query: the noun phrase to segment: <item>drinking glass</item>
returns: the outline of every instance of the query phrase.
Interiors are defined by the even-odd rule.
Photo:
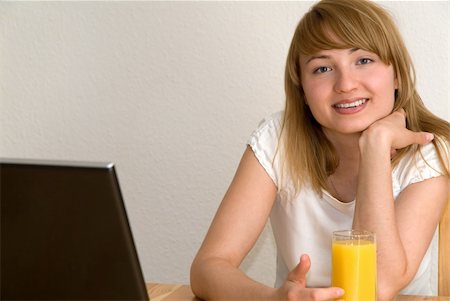
[[[376,253],[376,245],[375,234],[369,231],[349,230],[333,231],[332,240],[332,285],[344,289],[345,293],[341,298],[347,301],[376,301],[376,280],[377,276]]]

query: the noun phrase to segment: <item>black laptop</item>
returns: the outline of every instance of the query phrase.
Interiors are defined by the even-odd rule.
[[[0,159],[1,221],[1,276],[0,280],[1,300],[149,300],[134,243],[114,166],[110,163],[90,163],[4,159]]]

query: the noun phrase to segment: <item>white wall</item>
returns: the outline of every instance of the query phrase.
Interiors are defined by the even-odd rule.
[[[311,2],[0,2],[0,156],[72,160],[111,161],[116,163],[146,281],[188,283],[190,263],[226,190],[245,147],[246,139],[262,117],[283,108],[283,74],[285,58],[292,34],[299,19],[310,6]],[[449,1],[425,2],[383,2],[395,15],[416,64],[419,89],[426,104],[439,116],[449,120]],[[270,231],[266,230],[242,268],[259,280],[271,285],[274,279],[275,251]]]

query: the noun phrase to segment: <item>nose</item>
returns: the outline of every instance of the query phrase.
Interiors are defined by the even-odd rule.
[[[353,74],[351,70],[347,69],[341,69],[336,72],[336,76],[334,88],[337,93],[347,93],[352,91],[356,89],[358,84],[357,78],[356,78],[355,74]]]

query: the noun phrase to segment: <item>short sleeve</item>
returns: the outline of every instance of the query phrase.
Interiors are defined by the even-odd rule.
[[[281,124],[281,120],[284,112],[278,112],[261,121],[257,129],[252,133],[247,142],[253,151],[257,159],[271,178],[277,187],[279,187],[280,174],[279,165],[279,157],[277,153]]]
[[[393,172],[394,175],[397,180],[401,190],[407,187],[408,185],[422,181],[445,174],[444,169],[439,158],[437,151],[433,143],[429,143],[429,144],[422,146],[420,152],[415,153],[413,156],[408,156],[402,159],[396,167]],[[448,149],[440,149],[444,158],[448,158]]]

